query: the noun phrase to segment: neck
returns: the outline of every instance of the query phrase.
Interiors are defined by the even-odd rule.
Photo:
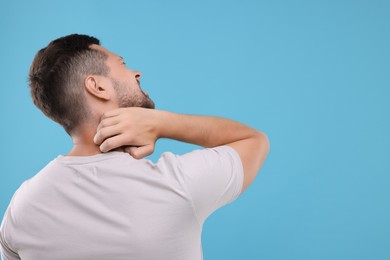
[[[96,130],[92,130],[92,128],[84,127],[77,130],[71,135],[73,142],[73,146],[71,150],[66,156],[90,156],[102,153],[100,150],[99,145],[97,145],[93,142],[93,138],[96,132]],[[124,152],[124,148],[118,148],[113,151],[119,151]]]

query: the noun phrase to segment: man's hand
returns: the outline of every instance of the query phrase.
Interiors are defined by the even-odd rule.
[[[107,112],[103,115],[102,120],[98,127],[94,142],[99,145],[102,153],[123,146],[131,146],[126,151],[130,153],[133,157],[138,159],[144,157],[153,153],[156,140],[159,138],[167,138],[206,147],[214,147],[222,145],[226,145],[236,150],[240,157],[244,171],[244,180],[242,191],[244,191],[253,181],[266,158],[269,150],[270,145],[267,136],[263,133],[255,129],[235,121],[228,119],[210,116],[201,116],[180,114],[159,110],[132,107],[130,108],[123,108]]]
[[[157,110],[135,107],[131,107],[127,108],[121,108],[110,111],[103,114],[101,121],[97,129],[97,132],[94,138],[94,142],[98,145],[103,153],[122,146],[126,146],[125,150],[135,158],[138,159],[145,157],[153,153],[156,141],[158,140],[157,122],[159,118]]]

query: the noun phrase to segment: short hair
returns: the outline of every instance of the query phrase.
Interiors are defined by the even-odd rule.
[[[86,35],[73,34],[56,39],[49,43],[48,46],[38,51],[31,65],[29,73],[29,84],[33,103],[47,116],[61,125],[69,135],[82,122],[90,117],[90,110],[86,102],[84,91],[84,81],[87,75],[99,75],[108,76],[110,68],[106,65],[107,55],[101,51],[89,48],[93,44],[100,45],[100,41],[97,38]]]

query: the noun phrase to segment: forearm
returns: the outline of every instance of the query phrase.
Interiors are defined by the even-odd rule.
[[[167,138],[172,139],[205,147],[214,147],[231,143],[256,136],[260,133],[260,132],[253,128],[232,120],[219,117],[209,116],[203,116],[179,114],[166,111],[156,111],[159,115],[157,125],[158,138]]]
[[[232,120],[219,117],[209,116],[203,116],[179,114],[166,111],[134,107],[121,108],[105,112],[102,117],[93,140],[96,145],[99,145],[101,151],[106,152],[119,147],[125,147],[134,158],[142,158],[154,152],[155,141],[159,138],[168,138],[209,148],[224,145],[228,145],[236,149],[243,158],[250,154],[260,146],[266,145],[265,135],[253,128]]]

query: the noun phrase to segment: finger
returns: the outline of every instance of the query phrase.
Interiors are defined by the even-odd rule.
[[[102,142],[106,139],[120,134],[121,133],[120,128],[117,123],[117,125],[116,125],[105,127],[99,130],[95,135],[93,139],[94,143],[98,145],[102,144]]]
[[[117,116],[120,114],[122,109],[120,108],[112,110],[111,110],[104,112],[101,118],[102,119],[108,118],[112,117]]]
[[[131,154],[130,155],[136,159],[141,159],[151,154],[152,152],[149,147],[149,145],[146,146],[136,147],[129,147],[124,150]]]
[[[129,153],[131,156],[135,158],[135,155],[137,152],[138,147],[134,146],[129,146],[125,148],[125,152]]]
[[[141,159],[147,156],[152,154],[154,151],[154,145],[150,144],[151,145],[147,145],[138,147],[130,146],[132,147],[128,147],[124,150],[127,152],[136,159]]]
[[[111,126],[113,126],[119,123],[120,121],[118,117],[108,117],[110,118],[106,118],[102,120],[101,121],[99,124],[97,128],[97,132],[103,128]]]
[[[115,135],[104,140],[100,146],[101,147],[99,147],[102,152],[107,152],[116,148],[123,146],[129,145],[131,142],[130,138],[123,135]]]

